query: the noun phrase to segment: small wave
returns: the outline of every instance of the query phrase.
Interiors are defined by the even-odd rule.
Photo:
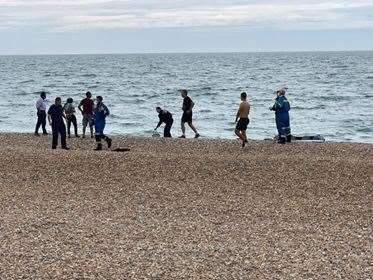
[[[135,123],[125,122],[123,124],[123,122],[118,124],[122,127],[133,127],[138,126],[138,123]]]
[[[21,81],[20,84],[32,83],[36,81],[32,79],[29,80]]]
[[[203,109],[198,112],[203,113],[209,113],[213,111],[209,109],[208,109]]]
[[[373,76],[368,76],[366,79],[370,80],[373,79]]]
[[[38,91],[30,93],[34,95],[39,95],[43,92],[45,92],[48,96],[49,92],[47,91]]]
[[[82,77],[93,78],[97,77],[97,75],[95,74],[84,74],[80,76]]]
[[[369,133],[373,131],[373,129],[369,127],[364,127],[356,129],[357,132]]]

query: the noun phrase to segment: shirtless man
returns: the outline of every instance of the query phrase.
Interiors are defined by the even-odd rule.
[[[245,144],[248,142],[246,133],[247,127],[249,123],[249,119],[250,105],[248,101],[247,100],[247,96],[246,92],[242,92],[241,95],[241,101],[242,101],[239,106],[239,108],[237,112],[235,123],[237,123],[235,131],[235,133],[242,141],[242,147],[245,147]]]

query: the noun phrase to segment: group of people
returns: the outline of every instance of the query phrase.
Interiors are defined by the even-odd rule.
[[[52,149],[57,149],[58,139],[60,135],[61,148],[67,150],[69,149],[66,142],[66,136],[71,137],[71,123],[74,127],[74,131],[75,137],[79,137],[78,132],[78,128],[76,115],[76,110],[72,98],[68,98],[65,104],[62,107],[62,99],[59,97],[55,98],[54,104],[49,107],[48,112],[47,109],[46,93],[41,91],[40,98],[36,101],[37,117],[37,123],[35,129],[35,136],[39,136],[39,130],[42,126],[43,135],[47,135],[46,124],[47,117],[52,130]],[[86,133],[86,129],[89,125],[91,138],[95,138],[97,145],[95,150],[102,150],[102,140],[106,141],[109,149],[111,148],[112,142],[111,138],[105,135],[104,131],[106,123],[106,117],[110,115],[110,111],[104,103],[102,96],[96,96],[96,105],[90,92],[86,92],[86,97],[82,99],[78,107],[79,111],[82,113],[83,131],[82,137],[85,138]],[[65,124],[66,119],[67,129]]]
[[[72,98],[68,98],[63,107],[61,98],[57,97],[54,103],[47,112],[46,93],[42,92],[36,104],[38,118],[35,130],[35,135],[39,137],[39,129],[41,125],[44,134],[48,134],[46,128],[46,120],[47,116],[52,129],[52,149],[56,149],[59,135],[61,139],[61,145],[62,149],[69,149],[66,144],[66,131],[68,137],[71,138],[71,123],[74,127],[74,131],[75,137],[79,137],[78,133],[76,113]],[[97,145],[95,150],[102,150],[102,140],[106,140],[109,149],[112,145],[112,141],[104,132],[106,121],[106,117],[110,115],[110,111],[104,103],[101,96],[96,96],[96,103],[93,101],[91,93],[87,92],[85,97],[79,104],[78,109],[82,114],[83,132],[82,137],[84,138],[86,133],[86,129],[89,125],[91,138],[95,137]],[[278,133],[278,143],[284,144],[291,141],[290,116],[289,118],[290,104],[285,96],[286,88],[283,88],[276,91],[277,96],[274,105],[269,109],[275,112],[275,116]],[[246,131],[250,122],[249,116],[250,112],[250,105],[248,101],[246,92],[241,92],[241,102],[237,111],[235,122],[236,124],[235,133],[242,142],[242,148],[248,143]],[[186,122],[195,134],[194,138],[199,138],[200,135],[193,123],[193,109],[195,104],[189,96],[187,89],[180,90],[183,99],[181,125],[182,135],[178,138],[185,138],[185,124]],[[164,137],[168,138],[172,137],[171,130],[174,121],[172,114],[168,111],[159,107],[155,107],[158,114],[159,121],[154,130],[155,131],[164,123]],[[66,120],[67,130],[65,125],[64,118]]]
[[[290,104],[285,95],[287,88],[282,88],[276,91],[277,96],[274,105],[269,109],[275,112],[275,116],[278,133],[278,143],[283,144],[287,142],[291,142],[290,117],[289,114],[290,108]],[[247,92],[241,92],[241,102],[237,111],[235,122],[236,124],[235,133],[242,142],[242,147],[245,147],[246,143],[248,143],[246,131],[250,122],[249,116],[250,112],[250,105],[247,99]],[[194,132],[197,139],[200,135],[197,130],[192,121],[194,103],[188,95],[188,91],[184,89],[185,90],[181,90],[181,95],[184,99],[182,108],[183,112],[181,120],[181,125],[182,135],[178,138],[185,138],[185,123],[187,123]],[[159,107],[155,107],[158,113],[159,121],[155,129],[155,132],[163,123],[165,124],[164,131],[164,137],[171,137],[170,131],[173,124],[173,118],[171,113]]]

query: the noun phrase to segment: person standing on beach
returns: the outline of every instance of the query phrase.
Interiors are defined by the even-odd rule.
[[[52,149],[56,149],[57,148],[58,140],[58,135],[60,135],[61,139],[61,148],[65,150],[69,150],[69,149],[66,144],[66,127],[64,122],[64,118],[66,119],[61,103],[61,99],[62,98],[58,97],[55,100],[55,104],[51,106],[50,107],[48,111],[48,116],[49,124],[51,125],[53,138],[52,139]]]
[[[188,123],[189,127],[192,129],[195,134],[194,138],[198,138],[201,136],[200,135],[195,127],[192,122],[193,113],[192,111],[194,106],[194,102],[192,100],[188,95],[188,91],[185,89],[181,90],[180,90],[182,98],[183,98],[183,103],[182,107],[183,113],[181,121],[181,125],[182,135],[178,138],[185,138],[185,123]]]
[[[93,118],[92,120],[93,113],[94,103],[92,99],[91,98],[92,96],[90,92],[88,91],[86,94],[86,98],[85,98],[82,100],[81,101],[78,107],[78,108],[81,112],[83,116],[83,122],[82,120],[83,126],[83,133],[82,137],[85,138],[86,128],[88,124],[90,128],[91,138],[93,138]]]
[[[73,104],[73,100],[72,98],[68,98],[67,101],[63,107],[63,110],[65,114],[67,122],[67,128],[68,138],[72,137],[71,136],[70,130],[71,126],[72,123],[74,127],[75,137],[78,138],[79,138],[77,125],[77,120],[75,114],[76,111],[74,106]]]
[[[94,149],[97,150],[102,150],[102,145],[101,140],[104,139],[107,143],[109,149],[110,149],[112,144],[112,140],[104,134],[104,131],[106,123],[106,117],[110,115],[110,112],[106,105],[103,103],[103,99],[101,96],[97,96],[96,99],[96,105],[94,108],[93,113],[93,117],[95,128],[95,137],[97,145],[98,146]]]
[[[39,136],[39,129],[42,125],[43,135],[47,135],[48,134],[46,128],[46,120],[47,116],[46,112],[47,104],[46,98],[46,94],[43,90],[40,94],[40,98],[38,99],[36,103],[37,115],[37,121],[35,129],[35,136]]]
[[[235,122],[236,124],[235,134],[242,140],[242,147],[245,147],[245,144],[248,142],[246,132],[249,122],[250,105],[248,101],[247,100],[247,96],[246,92],[242,92],[241,95],[241,102],[238,109]]]
[[[276,91],[277,96],[275,100],[275,104],[270,108],[270,110],[275,111],[275,116],[276,124],[278,132],[278,143],[283,144],[285,144],[285,142],[291,142],[290,116],[289,115],[290,108],[290,104],[286,97],[285,98],[286,88],[281,89]]]
[[[156,111],[158,112],[159,121],[155,129],[155,131],[163,124],[161,123],[165,123],[164,133],[164,137],[167,138],[171,138],[171,128],[173,124],[173,118],[171,113],[159,107],[156,107]]]

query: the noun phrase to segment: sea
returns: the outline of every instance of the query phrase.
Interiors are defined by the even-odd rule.
[[[248,136],[252,139],[271,138],[277,134],[273,112],[268,109],[274,104],[275,90],[284,86],[288,88],[287,97],[291,105],[290,110],[292,135],[322,135],[327,141],[347,141],[373,143],[373,51],[359,51],[357,52],[300,52],[256,53],[124,54],[17,56],[0,56],[0,132],[33,132],[36,121],[35,103],[41,91],[46,91],[49,104],[53,104],[55,97],[59,96],[65,101],[68,97],[72,97],[76,106],[88,90],[95,96],[101,95],[112,113],[107,121],[106,133],[114,135],[150,136],[158,121],[158,117],[154,107],[159,106],[171,112],[175,120],[172,130],[173,137],[181,135],[180,126],[182,99],[178,90],[186,88],[195,103],[194,122],[202,137],[234,139],[235,116],[240,100],[240,92],[247,92],[251,108]],[[193,133],[187,129],[187,137],[192,137]],[[78,119],[81,127],[81,115],[77,113]]]

